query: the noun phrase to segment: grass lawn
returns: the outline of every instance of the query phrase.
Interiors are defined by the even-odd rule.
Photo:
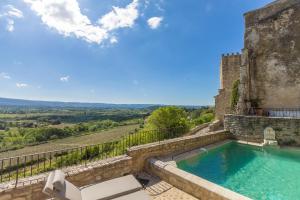
[[[62,149],[82,146],[86,145],[97,144],[106,142],[116,140],[122,137],[122,136],[139,127],[139,125],[128,125],[126,126],[122,126],[111,129],[98,132],[87,135],[83,135],[76,137],[70,137],[53,141],[48,142],[48,143],[35,146],[30,146],[17,150],[0,153],[0,158],[12,157],[26,154],[37,153]]]

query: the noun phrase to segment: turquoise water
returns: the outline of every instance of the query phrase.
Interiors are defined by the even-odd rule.
[[[203,153],[188,159],[180,161],[177,164],[179,168],[183,170],[199,176],[224,187],[249,197],[256,200],[300,200],[300,151],[297,149],[284,149],[268,147],[269,148],[256,147],[248,145],[239,144],[235,142],[232,142],[208,151],[208,153]]]

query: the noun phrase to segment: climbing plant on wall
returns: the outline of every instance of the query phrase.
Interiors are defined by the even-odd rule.
[[[239,99],[239,88],[240,80],[236,80],[233,84],[231,96],[231,109],[234,110],[235,110],[236,107]]]

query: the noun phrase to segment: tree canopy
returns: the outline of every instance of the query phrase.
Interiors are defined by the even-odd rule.
[[[185,110],[181,108],[173,106],[166,106],[168,107],[163,107],[159,108],[152,113],[149,117],[146,122],[146,129],[163,129],[161,130],[168,129],[172,129],[180,127],[184,130],[188,130],[190,126],[188,119],[187,114]]]

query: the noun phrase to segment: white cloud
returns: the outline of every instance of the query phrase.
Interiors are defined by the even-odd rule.
[[[108,37],[107,32],[99,27],[92,24],[88,17],[82,14],[78,2],[75,0],[24,0],[27,4],[31,5],[31,9],[36,12],[37,15],[41,17],[42,22],[47,25],[47,26],[56,30],[61,34],[65,36],[75,35],[77,38],[81,38],[89,42],[93,42],[100,43]]]
[[[6,28],[7,31],[12,32],[14,31],[14,20],[10,19],[7,19],[7,23]]]
[[[116,39],[110,39],[114,36],[111,36],[111,31],[121,28],[132,27],[135,21],[138,16],[138,12],[137,8],[138,4],[138,0],[134,0],[128,5],[125,8],[113,7],[113,11],[106,14],[98,20],[98,24],[93,24],[87,16],[82,13],[77,0],[24,0],[24,2],[30,5],[32,10],[39,16],[40,16],[43,23],[49,27],[58,31],[58,33],[68,37],[69,36],[74,36],[82,39],[90,43],[95,43],[99,44],[106,40],[116,41]]]
[[[23,88],[28,87],[28,84],[24,83],[16,83],[16,86],[19,88]]]
[[[160,25],[163,19],[163,17],[151,17],[153,18],[149,18],[147,22],[148,22],[149,27],[152,29],[157,29]]]
[[[98,20],[98,22],[101,26],[102,27],[107,30],[114,30],[120,28],[131,27],[133,26],[135,21],[138,17],[138,8],[137,10],[138,4],[138,0],[133,0],[132,3],[131,3],[124,8],[114,7],[113,6],[113,10],[102,17]]]
[[[20,10],[16,8],[12,5],[7,5],[6,8],[7,12],[6,10],[6,15],[12,17],[19,18],[23,18],[24,16],[23,17],[23,12]]]
[[[0,14],[0,18],[6,18],[7,23],[6,28],[7,31],[12,32],[14,31],[14,26],[15,22],[14,19],[19,18],[23,18],[23,12],[20,10],[11,5],[6,5],[3,10],[5,10],[1,13]]]
[[[3,79],[11,79],[11,78],[7,73],[1,72],[0,74],[0,78]]]
[[[60,80],[60,81],[64,82],[68,82],[70,78],[70,76],[63,76],[65,77],[61,77]]]
[[[118,43],[118,39],[114,36],[113,35],[110,39],[110,43],[113,44]]]
[[[164,7],[163,9],[159,3],[156,3],[155,5],[158,10],[163,12],[164,10],[165,12]]]

